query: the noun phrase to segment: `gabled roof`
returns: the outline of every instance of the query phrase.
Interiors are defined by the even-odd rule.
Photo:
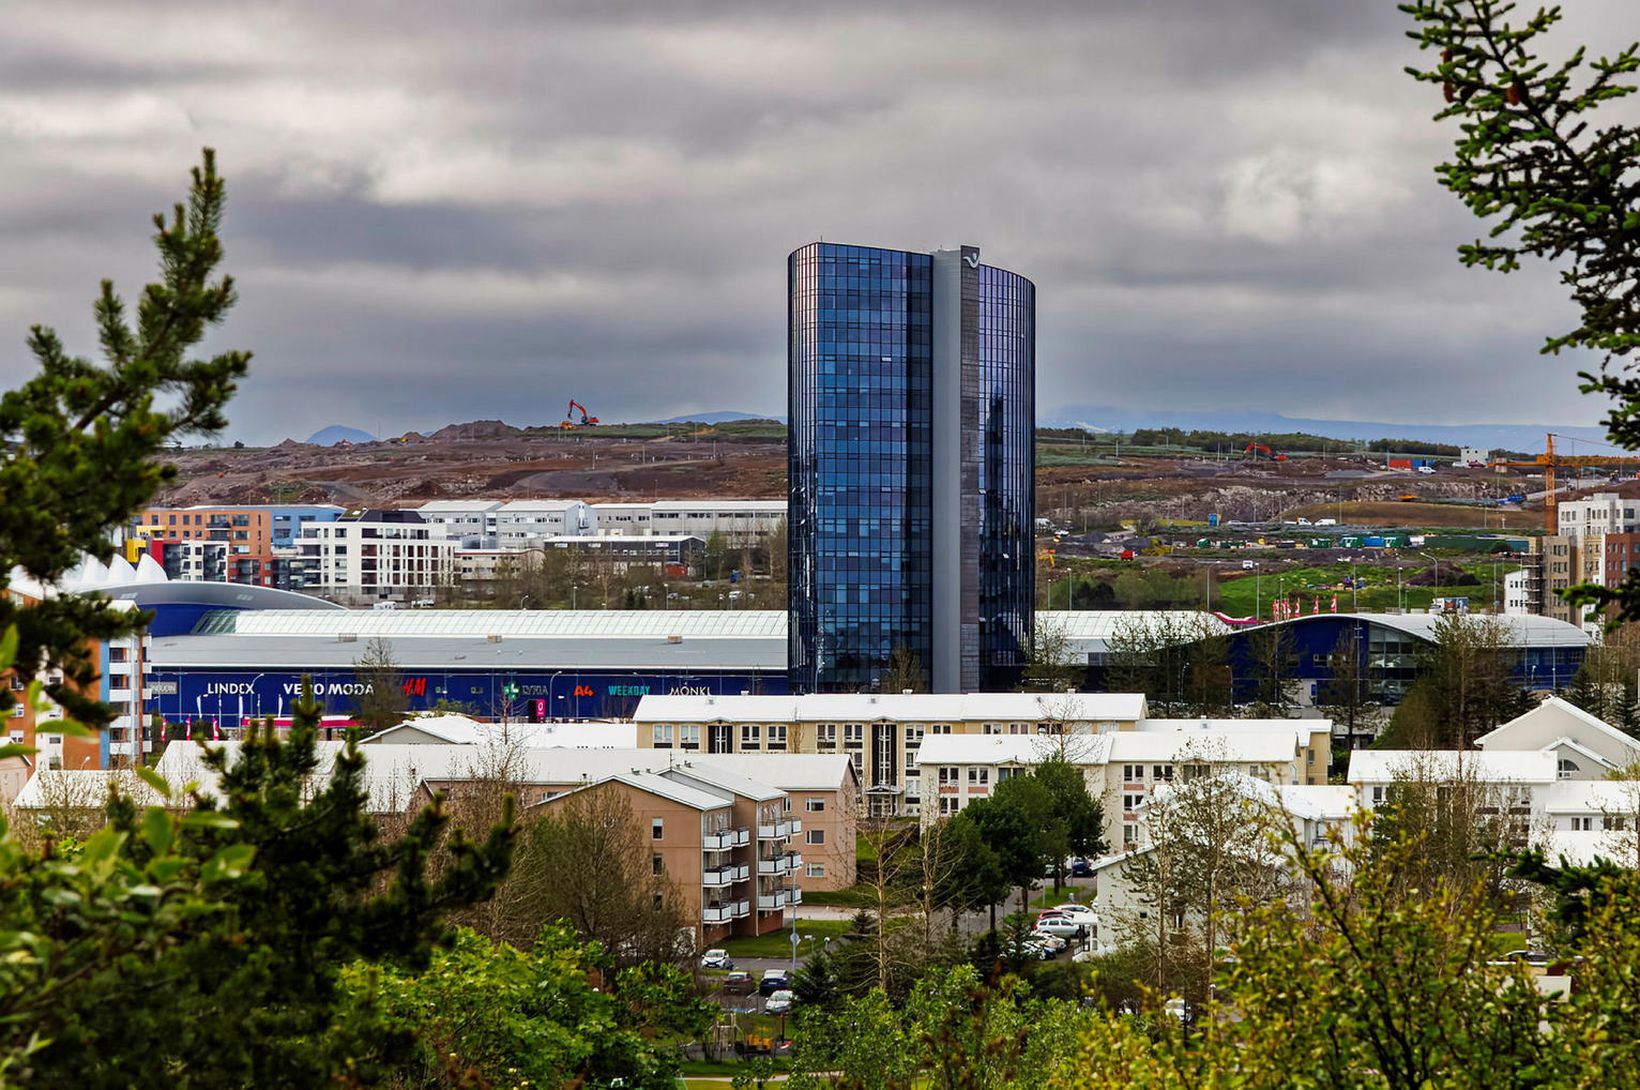
[[[710,793],[722,792],[759,802],[772,801],[785,797],[785,792],[778,788],[711,764],[686,763],[669,767],[660,774],[675,782],[691,783]]]
[[[733,807],[731,801],[718,795],[670,779],[664,775],[652,772],[627,772],[617,774],[577,789],[582,790],[610,782],[618,782],[650,794],[705,812]]]
[[[1391,783],[1403,778],[1457,779],[1460,774],[1482,782],[1552,783],[1557,780],[1557,759],[1553,753],[1511,751],[1491,752],[1480,750],[1463,751],[1357,750],[1352,752],[1347,780],[1351,784]]]
[[[1540,748],[1540,752],[1550,752],[1563,747],[1571,750],[1593,761],[1608,770],[1616,770],[1618,766],[1589,748],[1566,736],[1562,736]]]
[[[1134,762],[1196,760],[1211,762],[1239,762],[1263,764],[1292,762],[1299,753],[1300,737],[1292,728],[1259,732],[1155,732],[1119,731],[1105,735],[1110,741],[1109,761],[1113,763]]]
[[[780,788],[788,793],[803,790],[836,790],[859,781],[852,762],[845,754],[742,754],[691,754],[681,767],[711,765]],[[639,752],[653,753],[665,751],[644,750]]]
[[[1488,743],[1497,741],[1511,728],[1525,721],[1542,716],[1549,708],[1569,715],[1591,730],[1632,751],[1640,753],[1640,741],[1576,705],[1557,696],[1549,696],[1536,707],[1480,736],[1476,741],[1477,747],[1486,748]]]

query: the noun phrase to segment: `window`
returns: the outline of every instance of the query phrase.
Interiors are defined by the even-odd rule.
[[[1381,806],[1385,799],[1385,788],[1382,786],[1374,786],[1371,792],[1372,804],[1374,807]]]
[[[662,875],[664,871],[663,858],[660,854],[652,854],[651,861],[651,872],[653,876],[658,876]]]
[[[909,748],[919,746],[924,734],[924,729],[919,725],[908,725],[905,729],[905,745]]]
[[[805,808],[807,812],[816,813],[825,811],[826,807],[824,798],[810,797],[806,799]]]
[[[859,746],[863,744],[863,724],[844,724],[844,742],[846,746]]]
[[[968,770],[968,783],[972,786],[976,785],[985,786],[989,784],[989,768],[976,768],[970,767]]]
[[[1572,817],[1572,829],[1575,831],[1591,831],[1593,826],[1593,818],[1586,816]]]
[[[821,829],[807,829],[805,832],[805,842],[810,845],[820,846],[825,844],[825,830]]]
[[[664,819],[658,817],[652,819],[651,828],[651,836],[652,840],[662,840],[664,837]]]
[[[1124,846],[1131,846],[1137,844],[1137,826],[1130,824],[1126,824],[1123,828],[1123,842]]]
[[[998,734],[1002,732],[1002,728],[999,724],[989,723],[983,723],[981,734],[988,735]]]
[[[821,750],[835,749],[837,739],[836,724],[819,724],[816,729],[817,748]]]
[[[1188,764],[1183,766],[1183,777],[1187,781],[1203,778],[1209,775],[1209,766],[1205,764]]]
[[[788,795],[781,798],[781,811],[784,813],[790,813],[793,808],[792,798]]]
[[[1126,783],[1143,782],[1144,778],[1144,766],[1139,764],[1125,764],[1123,767],[1123,781]]]
[[[1562,757],[1557,764],[1557,780],[1572,780],[1580,770],[1579,766],[1569,759]]]
[[[657,724],[652,727],[652,743],[654,748],[671,748],[673,737],[672,725]]]
[[[699,749],[701,736],[701,729],[699,725],[679,725],[678,734],[680,748],[687,749]]]
[[[767,748],[772,751],[786,751],[788,728],[783,724],[772,724],[767,727],[768,743]]]
[[[109,646],[109,661],[114,663],[127,662],[127,648],[120,646]]]
[[[957,800],[954,796],[942,796],[939,800],[939,813],[942,815],[949,815],[954,814],[958,811]]]
[[[760,736],[761,728],[757,725],[743,725],[741,729],[741,749],[746,750],[756,750],[761,748]]]
[[[806,877],[813,878],[824,878],[826,873],[824,864],[814,863],[806,864]]]
[[[1125,794],[1122,796],[1123,802],[1123,808],[1124,812],[1134,812],[1143,804],[1145,797],[1143,794]]]
[[[1170,764],[1153,765],[1152,773],[1155,780],[1163,782],[1172,782],[1174,775],[1173,766]]]
[[[953,733],[951,724],[932,724],[927,729],[927,733],[937,735],[949,735]]]

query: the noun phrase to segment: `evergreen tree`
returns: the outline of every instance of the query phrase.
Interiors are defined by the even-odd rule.
[[[47,586],[58,583],[88,553],[105,562],[112,556],[112,532],[125,526],[177,471],[159,455],[182,437],[215,432],[227,424],[223,408],[248,368],[249,352],[227,351],[200,360],[189,355],[210,327],[222,321],[236,299],[232,278],[215,274],[223,252],[217,233],[226,195],[211,149],[205,149],[186,203],[177,203],[170,217],[154,216],[162,279],[144,288],[133,323],[111,282],[104,280],[94,310],[103,363],[69,354],[54,330],[36,325],[27,342],[40,370],[35,378],[0,396],[0,496],[5,499],[6,517],[0,520],[0,591],[9,585],[16,569]],[[0,633],[15,628],[18,642],[14,668],[25,681],[61,670],[62,680],[46,686],[47,694],[74,719],[94,726],[108,722],[113,713],[95,699],[96,663],[88,649],[87,638],[106,640],[138,631],[148,620],[140,611],[113,611],[102,595],[54,595],[28,608],[0,593]],[[15,705],[15,695],[0,685],[0,715]]]

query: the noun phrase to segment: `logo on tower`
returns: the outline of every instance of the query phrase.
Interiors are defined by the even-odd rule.
[[[979,255],[976,250],[975,252],[963,255],[963,260],[972,268],[978,269],[980,261]]]

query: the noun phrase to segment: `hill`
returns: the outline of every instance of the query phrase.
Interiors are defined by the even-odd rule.
[[[377,442],[376,437],[362,430],[342,425],[331,425],[316,432],[305,440],[307,444],[319,446],[333,446],[342,442],[356,444]]]

